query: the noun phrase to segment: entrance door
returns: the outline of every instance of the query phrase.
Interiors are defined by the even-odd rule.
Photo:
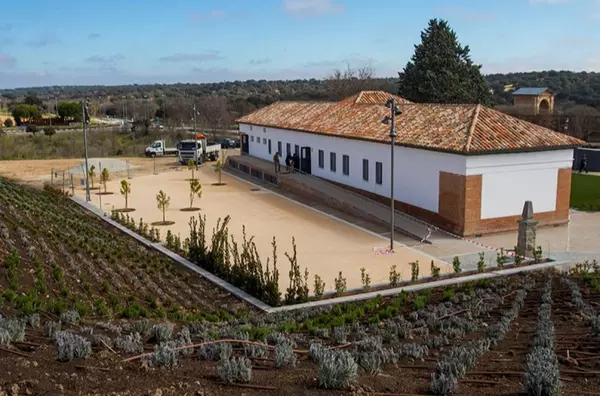
[[[311,174],[311,148],[309,147],[302,147],[301,150],[301,171],[308,174]]]
[[[242,137],[241,152],[247,154],[249,153],[249,148],[248,135],[246,134],[242,134],[241,137]]]

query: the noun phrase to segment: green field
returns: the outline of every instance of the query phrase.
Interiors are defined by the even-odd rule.
[[[600,210],[600,176],[591,175],[585,174],[573,173],[572,177],[571,196],[571,207],[581,210],[590,211],[595,211]]]

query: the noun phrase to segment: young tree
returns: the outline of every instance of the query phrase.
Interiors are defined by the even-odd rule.
[[[215,165],[215,172],[217,172],[218,176],[218,185],[222,185],[222,178],[223,164],[221,159],[218,159]]]
[[[30,133],[35,136],[35,135],[38,131],[38,129],[36,125],[28,125],[26,128],[26,132]]]
[[[415,46],[414,54],[403,70],[399,75],[399,95],[414,102],[439,103],[475,103],[488,104],[491,100],[490,88],[480,71],[481,66],[473,64],[469,54],[470,50],[468,46],[462,46],[458,41],[457,36],[445,20],[431,19],[427,28],[421,34],[421,43]]]
[[[94,189],[94,182],[96,174],[95,171],[95,166],[93,165],[91,165],[89,169],[89,170],[88,174],[91,182],[91,189]]]
[[[162,222],[165,223],[166,221],[166,211],[170,204],[170,197],[162,190],[160,190],[158,194],[156,196],[157,205],[158,209],[162,211]]]
[[[191,180],[194,180],[194,173],[196,166],[193,159],[190,159],[188,162],[188,169],[191,170],[192,174]]]
[[[44,134],[50,138],[55,134],[56,134],[56,130],[53,127],[49,126],[44,128]]]
[[[374,77],[375,71],[373,67],[369,65],[355,69],[351,68],[348,64],[346,70],[334,69],[333,73],[325,78],[325,84],[328,92],[332,94],[336,99],[340,100],[364,90],[373,90],[378,88],[377,83]]]
[[[101,173],[101,181],[104,187],[104,191],[106,194],[107,190],[107,182],[109,179],[109,172],[107,168],[103,168],[102,172]]]
[[[190,202],[190,209],[192,209],[194,200],[196,197],[200,199],[202,195],[202,187],[200,183],[197,179],[191,179],[190,182],[190,196],[189,194]]]
[[[130,183],[126,180],[125,179],[121,181],[121,184],[120,193],[124,196],[125,200],[125,209],[128,209],[128,197],[131,192],[131,188]]]

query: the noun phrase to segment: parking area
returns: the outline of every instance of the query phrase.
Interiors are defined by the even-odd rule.
[[[161,220],[162,216],[155,199],[157,193],[161,189],[172,198],[165,219],[176,222],[172,226],[160,226],[163,240],[168,230],[184,239],[189,235],[189,220],[191,215],[207,215],[207,240],[212,234],[212,230],[219,218],[231,215],[229,230],[237,241],[241,241],[244,225],[248,236],[253,236],[264,266],[268,257],[272,256],[272,238],[276,237],[278,252],[278,266],[280,273],[280,287],[283,293],[288,284],[289,262],[284,253],[292,253],[292,238],[295,238],[299,266],[309,270],[309,284],[312,290],[313,277],[316,273],[326,282],[326,290],[334,290],[334,281],[340,270],[346,279],[348,288],[361,287],[361,271],[363,267],[370,276],[372,285],[389,282],[390,267],[395,264],[403,279],[411,279],[410,262],[419,261],[421,276],[429,276],[432,258],[440,266],[442,274],[451,271],[449,266],[429,255],[409,247],[398,245],[394,254],[375,254],[373,249],[387,246],[388,242],[386,238],[352,224],[231,176],[223,174],[222,179],[225,185],[217,186],[218,176],[210,163],[202,166],[196,175],[202,185],[202,198],[193,205],[202,208],[200,212],[183,212],[179,209],[189,207],[189,180],[191,173],[188,169],[166,171],[159,173],[132,177],[129,206],[137,210],[130,213],[138,222],[140,217],[149,223]],[[115,178],[107,183],[108,191],[115,194],[100,196],[92,193],[92,202],[99,207],[101,198],[104,211],[124,207],[124,199],[119,192],[120,179]],[[78,188],[75,194],[84,199],[85,193],[82,188]]]

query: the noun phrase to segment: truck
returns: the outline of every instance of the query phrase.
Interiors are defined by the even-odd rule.
[[[195,160],[199,163],[210,160],[213,161],[218,160],[221,147],[219,143],[210,143],[203,134],[198,134],[195,139],[189,139],[183,140],[178,143],[178,160],[182,165],[186,165],[191,160]]]
[[[178,149],[169,147],[166,146],[165,140],[156,140],[152,144],[145,149],[145,155],[149,157],[163,156],[167,156],[171,155],[174,156],[178,155]]]

